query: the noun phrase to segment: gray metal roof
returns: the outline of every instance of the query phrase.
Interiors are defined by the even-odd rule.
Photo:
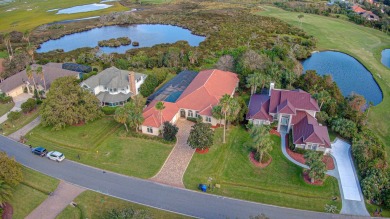
[[[118,69],[115,67],[111,67],[104,70],[98,74],[89,78],[83,82],[92,88],[96,87],[100,85],[110,88],[121,88],[125,87],[129,85],[129,80],[128,76],[130,72],[131,71],[122,70]],[[137,73],[135,73],[135,80],[143,76],[147,76],[145,74]]]

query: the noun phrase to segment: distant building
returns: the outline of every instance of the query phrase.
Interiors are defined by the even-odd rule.
[[[328,133],[327,127],[319,124],[315,118],[316,113],[320,111],[317,101],[312,98],[310,94],[302,90],[291,90],[275,89],[273,83],[271,83],[269,93],[269,95],[263,94],[255,94],[251,96],[249,104],[249,111],[246,118],[248,121],[254,125],[270,125],[273,121],[277,122],[277,131],[287,133],[292,129],[292,134],[293,142],[297,148],[307,149],[328,152],[331,146]]]
[[[110,67],[80,83],[81,87],[89,91],[95,95],[100,101],[102,106],[115,106],[122,105],[128,101],[130,97],[139,93],[140,86],[143,84],[147,76],[147,75],[124,70],[117,69],[116,67]]]
[[[37,86],[38,91],[44,90],[44,82],[41,77],[36,74],[35,71],[39,66],[41,66],[44,74],[45,81],[47,90],[50,88],[52,82],[58,78],[66,76],[74,76],[79,79],[79,74],[78,72],[62,69],[62,63],[47,63],[46,65],[40,65],[34,64],[30,66],[33,71],[33,77]],[[7,94],[9,96],[14,97],[25,92],[26,93],[34,94],[34,84],[33,80],[28,78],[25,70],[20,72],[7,78],[2,82],[0,84],[0,91]]]
[[[376,21],[380,19],[379,17],[372,12],[370,11],[368,11],[364,9],[357,5],[354,5],[352,8],[352,10],[356,13],[360,15],[367,20],[372,21]]]

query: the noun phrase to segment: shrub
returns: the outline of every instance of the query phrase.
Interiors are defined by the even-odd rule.
[[[36,108],[37,103],[35,99],[31,98],[29,98],[26,102],[22,103],[21,108],[24,114],[25,113],[26,113],[30,112]]]
[[[107,115],[114,115],[115,113],[115,109],[116,111],[117,107],[103,106],[101,109],[104,114]]]
[[[163,138],[167,141],[174,141],[176,139],[176,135],[178,131],[178,127],[174,124],[171,123],[167,121],[163,123]]]
[[[22,115],[20,111],[12,111],[7,115],[7,119],[11,122],[18,120],[21,116]]]
[[[5,104],[3,103],[8,103],[13,101],[12,97],[8,96],[7,96],[3,93],[1,93],[0,96],[0,103]]]

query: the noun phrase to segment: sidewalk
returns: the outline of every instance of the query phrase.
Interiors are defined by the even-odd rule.
[[[66,182],[61,180],[56,190],[43,202],[26,217],[26,219],[55,219],[57,215],[61,213],[77,196],[85,190],[85,189]]]
[[[40,124],[40,116],[37,117],[37,118],[32,121],[28,124],[23,127],[15,132],[9,135],[8,137],[16,141],[18,141],[20,140],[20,136],[24,136],[33,129]]]

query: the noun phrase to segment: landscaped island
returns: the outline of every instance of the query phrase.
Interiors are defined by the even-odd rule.
[[[117,38],[112,38],[108,40],[106,40],[98,41],[98,46],[103,47],[117,47],[129,45],[131,44],[131,39],[127,37],[121,37]]]

